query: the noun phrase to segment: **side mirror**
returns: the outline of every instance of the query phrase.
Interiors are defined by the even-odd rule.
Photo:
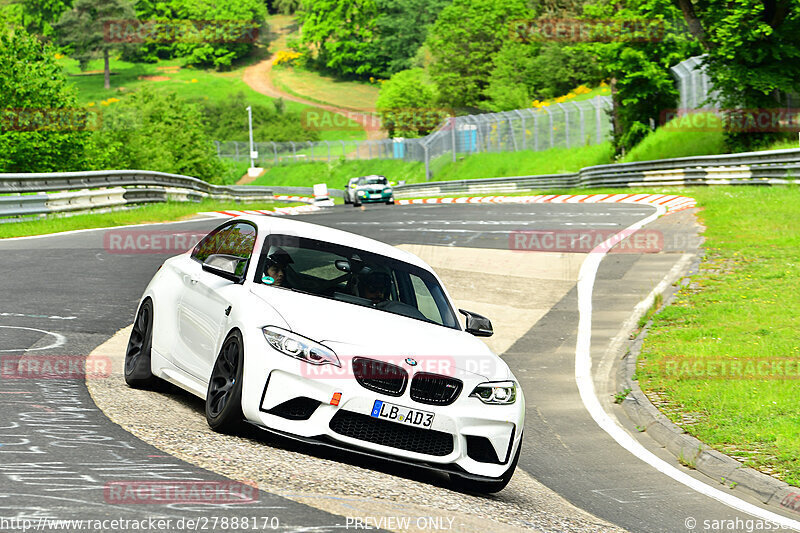
[[[235,283],[239,283],[243,280],[244,268],[247,262],[247,259],[237,256],[225,254],[212,254],[207,257],[202,266],[203,270],[222,277]]]
[[[471,334],[480,337],[489,337],[493,335],[493,330],[491,322],[488,318],[478,314],[463,309],[459,309],[459,312],[466,316],[466,331]]]

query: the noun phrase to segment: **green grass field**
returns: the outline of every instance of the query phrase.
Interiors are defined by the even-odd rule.
[[[37,220],[0,223],[0,239],[5,238],[48,234],[81,229],[110,227],[124,225],[171,221],[189,218],[199,212],[233,209],[238,210],[246,209],[265,210],[301,204],[274,203],[266,202],[249,203],[223,202],[205,200],[198,203],[171,202],[145,205],[106,213],[96,213],[78,214],[71,216],[57,216],[53,215]]]
[[[800,485],[800,347],[797,332],[800,327],[800,301],[792,295],[800,294],[800,187],[718,187],[680,191],[697,199],[706,234],[705,253],[699,273],[692,277],[693,284],[679,291],[672,304],[656,315],[640,358],[637,375],[641,386],[665,414],[689,433],[718,450],[738,458],[742,462],[796,486]],[[748,365],[757,370],[762,360],[767,366],[766,377],[747,374]],[[741,365],[743,372],[721,370],[722,365]],[[772,367],[780,360],[787,366]]]
[[[298,68],[286,67],[275,67],[272,71],[272,79],[276,86],[288,93],[315,102],[350,109],[374,110],[379,91],[379,85],[353,81],[343,81],[311,71]]]

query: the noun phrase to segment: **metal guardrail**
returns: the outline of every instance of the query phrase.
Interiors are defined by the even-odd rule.
[[[800,149],[770,151],[668,159],[655,161],[602,165],[582,168],[578,173],[429,182],[394,187],[396,197],[403,198],[424,195],[451,194],[488,194],[551,189],[636,187],[643,186],[680,185],[684,186],[729,184],[760,185],[784,184],[800,174]]]
[[[74,212],[117,207],[133,204],[165,202],[169,200],[196,202],[206,199],[241,201],[273,201],[276,194],[301,195],[312,195],[313,189],[309,187],[217,186],[193,177],[150,171],[121,170],[31,174],[0,174],[0,217],[27,216],[55,213]],[[342,191],[328,191],[334,196],[341,196]]]
[[[451,194],[472,194],[477,195],[553,189],[679,185],[687,186],[728,184],[759,185],[786,184],[800,174],[800,149],[783,150],[682,158],[586,167],[575,173],[432,182],[394,186],[395,196],[401,198],[424,195]],[[174,201],[199,201],[206,198],[239,201],[271,201],[277,194],[310,196],[314,190],[308,187],[216,186],[193,177],[149,171],[121,170],[38,174],[0,174],[0,217],[40,215],[49,213],[81,211],[143,203]],[[341,197],[344,191],[329,189],[330,196]]]

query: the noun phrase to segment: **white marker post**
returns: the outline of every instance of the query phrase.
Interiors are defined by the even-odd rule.
[[[249,133],[250,160],[251,164],[247,174],[251,177],[257,177],[262,173],[263,169],[256,166],[255,161],[258,157],[258,153],[254,147],[253,135],[252,118],[252,109],[250,105],[246,109],[248,113]]]

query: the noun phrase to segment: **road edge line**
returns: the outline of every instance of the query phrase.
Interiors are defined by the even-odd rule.
[[[621,446],[633,455],[674,480],[731,508],[769,522],[800,531],[800,521],[794,520],[761,508],[708,485],[704,482],[696,479],[663,460],[648,450],[623,428],[619,424],[610,414],[606,412],[597,396],[592,375],[591,343],[592,323],[592,297],[597,271],[610,246],[663,215],[668,211],[664,206],[656,205],[656,212],[638,221],[594,248],[588,255],[580,268],[577,285],[578,295],[579,321],[575,355],[575,379],[584,406],[596,423]]]

